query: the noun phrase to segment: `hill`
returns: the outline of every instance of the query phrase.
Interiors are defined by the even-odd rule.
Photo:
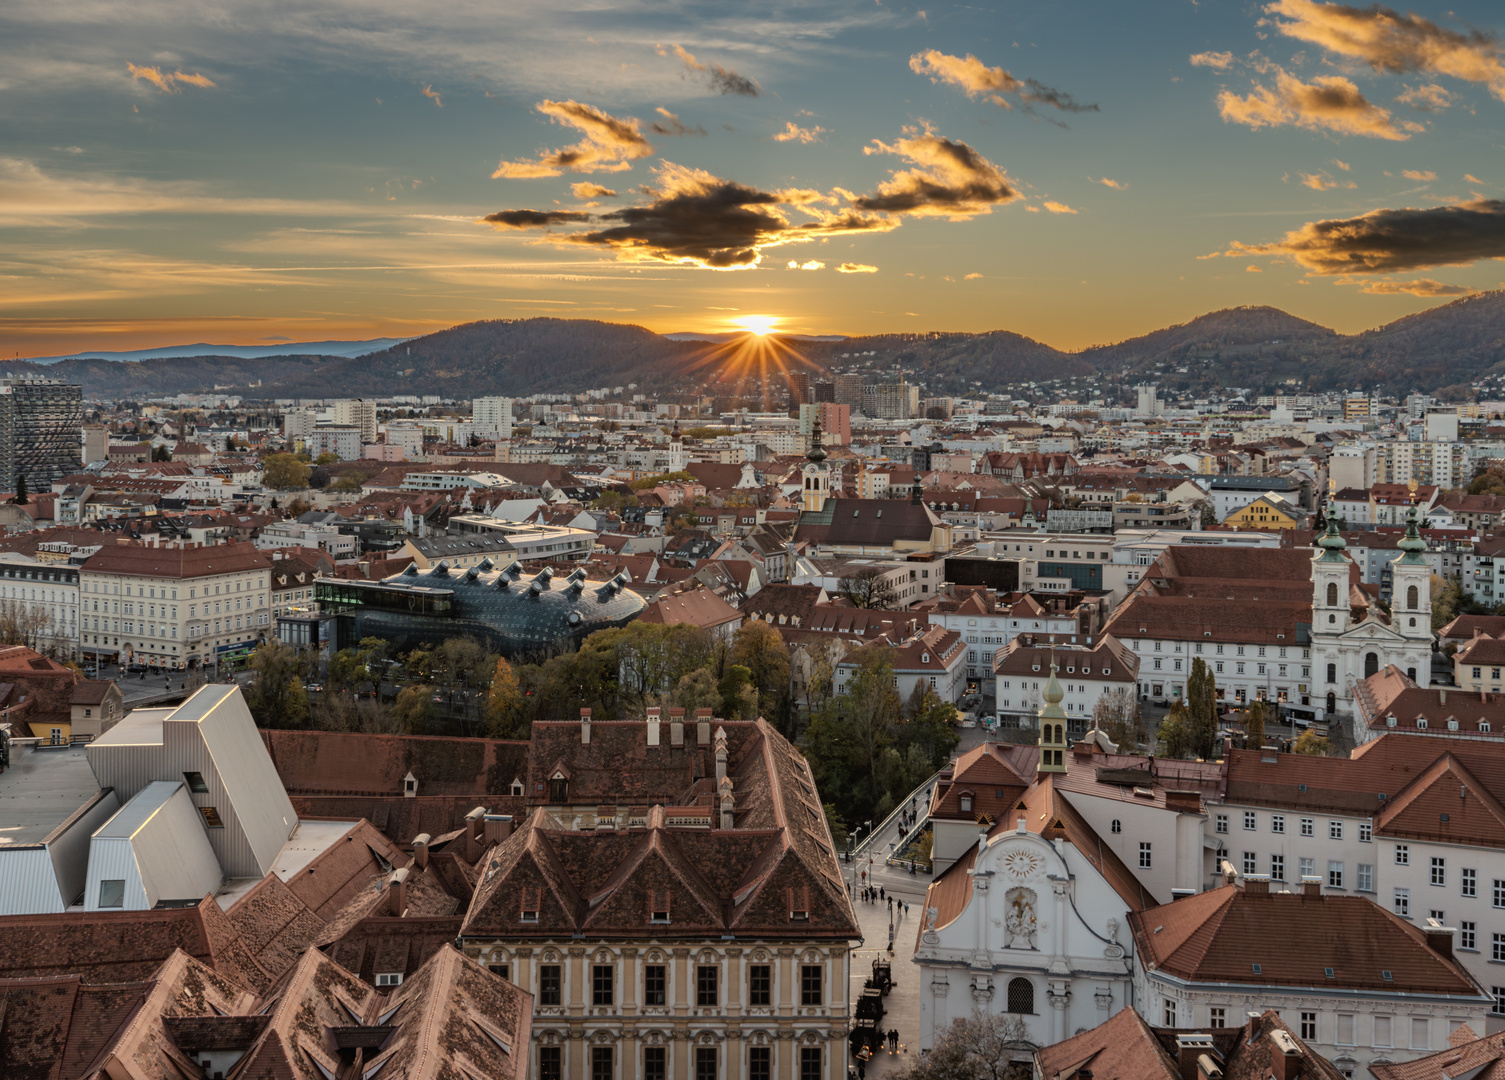
[[[1168,388],[1249,387],[1261,392],[1292,386],[1310,389],[1360,388],[1397,393],[1433,391],[1505,369],[1505,291],[1473,295],[1350,337],[1268,306],[1227,309],[1118,343],[1067,353],[1010,331],[872,335],[831,341],[787,339],[767,343],[780,354],[773,363],[760,338],[743,351],[737,343],[673,340],[636,325],[551,318],[471,322],[355,358],[319,355],[248,358],[205,356],[141,360],[71,359],[44,365],[15,361],[0,366],[0,372],[65,378],[83,383],[87,397],[119,398],[224,390],[252,398],[417,395],[465,398],[489,394],[520,396],[635,384],[641,391],[726,394],[743,378],[756,382],[766,368],[856,370],[880,378],[900,366],[931,395],[958,395],[1060,379],[1083,379],[1113,397],[1133,382],[1152,377]]]

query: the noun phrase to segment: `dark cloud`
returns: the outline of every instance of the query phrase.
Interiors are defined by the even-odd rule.
[[[658,46],[657,51],[662,56],[674,55],[684,64],[687,70],[702,78],[711,89],[720,94],[758,97],[762,89],[755,81],[719,64],[702,62],[677,43],[668,47]]]
[[[658,135],[668,137],[695,136],[704,136],[708,134],[702,126],[698,125],[691,127],[684,124],[678,116],[665,108],[660,107],[655,110],[663,119],[649,123],[649,130]]]
[[[589,215],[581,212],[561,211],[541,211],[524,209],[502,211],[485,216],[482,220],[490,224],[505,228],[538,228],[591,220]]]
[[[1279,242],[1255,245],[1235,243],[1226,254],[1232,256],[1275,255],[1288,257],[1312,272],[1324,275],[1384,273],[1397,273],[1439,266],[1466,265],[1482,259],[1505,258],[1505,200],[1481,199],[1470,203],[1422,209],[1409,208],[1383,209],[1352,218],[1312,222],[1290,232]]]
[[[911,162],[918,167],[894,173],[891,179],[879,185],[877,194],[855,197],[851,203],[860,210],[928,216],[963,218],[990,212],[992,206],[1021,197],[1004,172],[965,143],[911,129],[892,145],[877,140],[864,150],[864,154],[893,153]]]

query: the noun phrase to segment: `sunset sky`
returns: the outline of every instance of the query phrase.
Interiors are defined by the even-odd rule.
[[[1505,280],[1505,66],[1505,5],[1476,1],[1395,11],[1293,0],[1265,3],[1183,0],[905,5],[893,0],[785,3],[463,2],[178,0],[9,0],[0,7],[0,349],[6,357],[179,344],[412,336],[473,319],[553,315],[638,323],[659,331],[735,329],[739,319],[774,318],[784,330],[817,333],[1009,329],[1066,349],[1117,340],[1222,307],[1266,303],[1350,333]]]

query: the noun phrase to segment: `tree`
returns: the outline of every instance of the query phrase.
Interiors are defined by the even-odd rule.
[[[327,451],[319,455],[314,461],[314,465],[325,466],[336,463],[342,460],[339,455],[331,451]]]
[[[732,664],[727,666],[718,686],[720,692],[722,716],[750,720],[756,718],[758,703],[758,691],[753,683],[751,671],[744,665]]]
[[[26,478],[24,474],[17,474],[16,481],[16,493],[11,501],[18,505],[25,505],[29,502],[29,498]]]
[[[1202,529],[1210,529],[1218,523],[1216,511],[1210,499],[1202,499],[1193,504],[1193,509],[1197,509],[1199,516],[1199,523]]]
[[[168,462],[172,460],[172,454],[169,448],[164,445],[154,449],[151,455],[152,462]]]
[[[249,665],[256,673],[256,679],[245,691],[246,703],[258,726],[266,728],[301,728],[307,726],[309,718],[308,700],[300,677],[301,659],[293,648],[278,642],[268,642],[256,647]]]
[[[1313,729],[1308,728],[1295,740],[1294,749],[1296,753],[1317,756],[1325,756],[1331,751],[1331,744],[1329,739],[1320,735]]]
[[[431,699],[433,687],[424,683],[403,688],[399,693],[392,709],[392,717],[399,730],[409,734],[429,734],[434,724],[435,715]]]
[[[505,658],[499,657],[496,662],[488,692],[486,712],[489,734],[495,738],[517,738],[521,733],[518,729],[524,706],[524,698],[518,678],[511,665]]]
[[[1432,606],[1432,630],[1439,630],[1456,617],[1464,601],[1461,584],[1457,578],[1443,578],[1433,573],[1430,579]]]
[[[789,692],[790,665],[788,648],[778,630],[764,620],[749,620],[735,632],[730,653],[731,660],[749,669],[753,685],[758,693],[758,712],[767,718],[776,712],[778,699]]]
[[[1245,745],[1247,749],[1259,750],[1264,746],[1265,738],[1265,703],[1257,700],[1249,704],[1245,724]]]
[[[898,599],[897,592],[887,577],[888,570],[879,566],[863,566],[854,571],[851,576],[843,578],[840,583],[840,595],[855,607],[873,609],[891,609],[895,607]]]
[[[933,689],[918,682],[907,706],[908,720],[898,726],[898,741],[906,754],[916,753],[924,764],[924,771],[910,783],[890,787],[899,796],[907,794],[933,771],[945,764],[960,740],[954,726],[957,720],[957,712],[953,704],[943,701]]]
[[[1118,687],[1103,692],[1093,708],[1093,724],[1119,747],[1121,753],[1136,754],[1145,740],[1145,729],[1137,696],[1132,688]]]
[[[929,1055],[920,1058],[907,1070],[899,1074],[902,1080],[1025,1080],[1032,1075],[1030,1061],[1037,1046],[1030,1041],[1028,1029],[1021,1015],[1005,1012],[991,1013],[978,1009],[969,1018],[957,1018],[937,1041]]]
[[[1171,708],[1159,725],[1158,738],[1162,755],[1171,758],[1185,758],[1191,753],[1194,745],[1194,735],[1189,714],[1185,705],[1178,701]]]
[[[829,803],[824,803],[822,808],[835,846],[838,851],[844,850],[848,842],[848,830],[845,822],[833,804]]]
[[[311,469],[308,481],[308,487],[315,489],[323,489],[328,486],[330,479],[328,471],[322,466],[316,466]]]
[[[1186,686],[1187,694],[1186,704],[1192,741],[1190,748],[1195,757],[1211,761],[1215,750],[1217,731],[1217,712],[1215,678],[1211,670],[1201,657],[1194,657]]]
[[[301,461],[294,455],[286,453],[269,454],[263,462],[263,486],[282,490],[306,488],[312,470],[308,465]]]
[[[673,692],[671,699],[674,705],[684,709],[687,715],[693,716],[695,711],[700,708],[716,709],[721,705],[722,699],[715,675],[707,668],[698,668],[680,679]]]

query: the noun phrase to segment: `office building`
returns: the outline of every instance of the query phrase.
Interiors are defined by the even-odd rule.
[[[18,477],[25,476],[29,492],[45,491],[53,481],[79,470],[83,434],[82,387],[59,379],[0,378],[0,469],[4,470],[0,486],[13,490]]]

